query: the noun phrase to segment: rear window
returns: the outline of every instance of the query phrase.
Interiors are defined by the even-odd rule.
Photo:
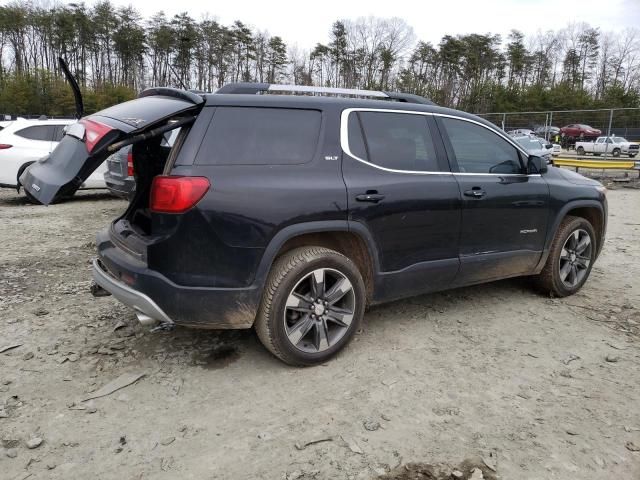
[[[353,154],[376,165],[394,170],[415,171],[439,171],[437,159],[425,116],[412,114],[361,111],[356,114],[351,114],[349,120],[349,146]],[[367,145],[359,145],[358,132],[357,126],[359,122]],[[360,118],[358,123],[354,118]]]
[[[42,125],[40,126],[32,126],[16,131],[15,134],[21,137],[32,140],[49,141],[53,139],[56,127],[57,126],[51,125]]]
[[[313,110],[241,107],[217,107],[198,155],[197,164],[214,165],[304,164],[312,159],[317,147],[321,122],[321,112]]]

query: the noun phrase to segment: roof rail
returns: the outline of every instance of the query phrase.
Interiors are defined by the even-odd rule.
[[[276,84],[243,82],[225,84],[214,93],[219,94],[270,94],[295,93],[313,95],[363,97],[411,103],[434,105],[434,103],[423,97],[417,95],[393,92],[327,87]]]

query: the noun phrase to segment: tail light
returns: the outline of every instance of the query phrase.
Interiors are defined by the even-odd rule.
[[[106,134],[110,132],[113,128],[109,126],[93,120],[86,119],[82,119],[78,122],[83,125],[85,129],[85,135],[84,139],[88,154],[91,153],[97,144]]]
[[[133,177],[134,175],[134,170],[133,155],[131,149],[128,153],[127,158],[127,176],[129,177]]]
[[[0,144],[0,150],[7,149],[8,149],[12,147],[12,145],[8,144]]]
[[[204,177],[171,176],[156,176],[153,180],[150,197],[150,210],[157,213],[183,213],[189,210],[199,202],[208,190],[210,186],[210,181]]]

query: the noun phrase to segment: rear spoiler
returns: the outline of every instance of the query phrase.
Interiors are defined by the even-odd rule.
[[[200,95],[192,91],[168,87],[152,87],[144,90],[139,96],[138,98],[154,96],[161,96],[172,97],[198,105],[204,103],[204,98]]]

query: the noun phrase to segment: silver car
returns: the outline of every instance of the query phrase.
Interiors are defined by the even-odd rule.
[[[129,198],[135,190],[135,185],[134,168],[132,150],[131,146],[127,146],[122,148],[107,158],[106,162],[107,166],[107,170],[104,174],[105,183],[108,189],[115,195],[124,198]]]
[[[513,137],[515,141],[516,141],[532,155],[538,156],[544,158],[550,164],[553,151],[553,145],[542,138],[525,135]]]
[[[135,191],[136,184],[134,173],[135,173],[134,160],[131,146],[127,146],[122,148],[107,158],[107,170],[104,174],[104,178],[107,188],[115,195],[124,198],[130,198]],[[180,129],[179,128],[165,134],[162,145],[167,146],[172,146]]]

